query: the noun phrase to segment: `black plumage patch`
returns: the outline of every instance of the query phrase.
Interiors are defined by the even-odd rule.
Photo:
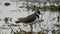
[[[4,3],[5,7],[6,6],[12,5],[8,2]]]
[[[37,13],[40,14],[41,14],[38,8]]]
[[[39,20],[39,15],[36,14],[36,15],[38,18]]]

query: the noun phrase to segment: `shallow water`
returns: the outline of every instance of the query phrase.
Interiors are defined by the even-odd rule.
[[[26,8],[19,8],[16,5],[15,1],[14,3],[10,1],[4,1],[4,0],[2,0],[0,1],[2,3],[2,5],[0,5],[0,17],[2,19],[2,21],[0,21],[0,27],[1,29],[0,29],[0,34],[3,34],[6,33],[6,34],[9,34],[10,33],[11,29],[3,29],[2,27],[3,27],[3,25],[5,25],[5,28],[11,28],[7,26],[7,24],[5,24],[5,22],[4,22],[4,18],[8,17],[11,18],[11,16],[13,21],[11,22],[9,21],[9,23],[11,23],[11,24],[13,23],[13,24],[17,24],[15,22],[17,20],[17,18],[25,17],[34,13],[34,12],[31,11],[31,10],[29,12],[28,11],[23,11],[23,10],[26,10]],[[49,32],[47,34],[52,34],[52,32],[51,32],[52,30],[57,30],[57,28],[53,24],[57,23],[57,18],[56,21],[49,21],[52,20],[52,18],[57,17],[59,13],[58,12],[45,11],[45,12],[44,11],[41,11],[42,14],[44,12],[44,14],[43,15],[40,15],[40,18],[39,19],[41,19],[41,18],[44,19],[44,22],[42,22],[39,24],[39,22],[38,21],[36,21],[37,22],[36,24],[33,24],[33,32],[37,32],[41,30],[41,28],[45,30],[49,30]],[[20,26],[22,30],[29,31],[31,30],[29,25],[25,26],[23,24],[20,24],[21,26]],[[5,2],[9,2],[12,3],[11,6],[8,7],[4,6],[4,4]],[[16,26],[12,26],[13,30],[16,31],[16,30],[19,30],[19,27],[18,26],[17,27]],[[14,10],[12,11],[12,10]],[[18,11],[18,10],[20,10]],[[43,17],[42,16],[43,16]],[[40,25],[40,26],[39,26]]]

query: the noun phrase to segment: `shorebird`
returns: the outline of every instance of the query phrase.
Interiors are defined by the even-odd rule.
[[[12,22],[12,18],[6,17],[5,19],[4,17],[4,22],[6,23],[10,23],[8,21]]]
[[[9,23],[8,22],[9,17],[7,17],[4,19],[5,23]]]
[[[33,22],[36,18],[37,16],[39,20],[39,14],[40,14],[37,10],[36,12],[24,18],[18,18],[18,21],[14,21],[17,23],[29,23]]]

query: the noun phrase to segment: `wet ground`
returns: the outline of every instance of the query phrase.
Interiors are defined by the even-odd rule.
[[[14,22],[18,19],[17,18],[25,17],[34,13],[34,12],[31,11],[33,10],[25,11],[28,9],[24,8],[19,8],[17,7],[15,2],[7,1],[1,0],[0,3],[2,3],[0,6],[0,34],[9,34],[11,31],[10,27],[6,26],[9,24],[7,24],[4,22],[4,18],[8,17],[11,18],[12,18],[12,22],[8,21],[10,24],[9,25],[12,24],[17,24]],[[33,32],[37,32],[41,30],[41,29],[48,30],[50,31],[46,34],[52,34],[51,30],[52,31],[53,30],[57,30],[57,27],[53,25],[57,23],[57,18],[54,20],[52,19],[58,16],[59,12],[57,12],[45,11],[45,12],[40,10],[42,14],[43,12],[43,15],[40,15],[39,21],[40,19],[41,21],[41,17],[44,21],[40,23],[37,21],[36,22],[38,23],[34,24],[33,25]],[[30,25],[25,26],[22,24],[18,24],[21,25],[20,28],[23,30],[28,32],[31,31],[30,26]],[[19,27],[18,26],[12,26],[12,27],[14,31],[19,30]],[[11,5],[7,7],[8,6],[4,6],[5,1],[6,2],[10,2],[11,4]],[[3,26],[4,24],[5,26]],[[52,21],[51,22],[51,20],[52,20]]]

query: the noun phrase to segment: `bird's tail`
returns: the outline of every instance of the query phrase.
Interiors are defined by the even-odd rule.
[[[21,21],[15,21],[15,23],[19,23]]]

